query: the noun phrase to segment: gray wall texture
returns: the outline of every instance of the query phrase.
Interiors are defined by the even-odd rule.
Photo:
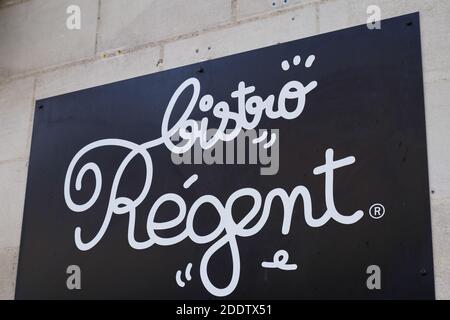
[[[450,74],[450,1],[444,0],[132,0],[0,0],[0,269],[0,299],[14,299],[15,283],[32,127],[35,100],[201,61],[366,23],[368,5],[380,6],[382,19],[419,11],[421,19],[426,115],[436,289],[437,299],[450,299]],[[67,9],[71,5],[78,5],[81,10],[81,30],[70,30],[66,27]]]

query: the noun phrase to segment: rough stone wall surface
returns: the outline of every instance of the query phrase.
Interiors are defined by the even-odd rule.
[[[444,0],[164,0],[0,0],[0,204],[0,299],[13,299],[14,294],[28,162],[35,100],[81,89],[113,82],[179,66],[366,23],[368,5],[378,5],[384,18],[420,11],[426,114],[436,290],[438,299],[450,299],[450,133],[450,1]],[[71,5],[78,5],[81,10],[81,30],[70,30],[66,27],[67,9]]]

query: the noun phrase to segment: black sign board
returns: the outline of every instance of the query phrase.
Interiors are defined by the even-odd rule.
[[[18,299],[40,298],[239,299],[357,299],[434,298],[434,289],[419,18],[417,13],[383,21],[379,30],[361,26],[256,50],[37,101],[35,114],[16,292]]]

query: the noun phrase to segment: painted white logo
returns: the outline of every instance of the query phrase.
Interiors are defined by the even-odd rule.
[[[359,210],[349,215],[340,214],[335,205],[333,179],[335,170],[352,164],[357,160],[352,156],[335,160],[333,148],[325,151],[325,163],[313,170],[314,175],[324,175],[326,211],[321,215],[313,214],[310,192],[304,185],[297,185],[289,193],[281,188],[274,188],[265,197],[255,188],[242,188],[231,194],[224,203],[215,196],[208,193],[200,197],[188,208],[185,201],[180,195],[173,193],[162,194],[155,202],[148,213],[146,227],[148,239],[144,241],[135,240],[135,225],[139,207],[150,192],[152,182],[154,166],[150,152],[154,147],[164,145],[172,153],[183,153],[191,148],[197,140],[204,149],[210,148],[218,141],[229,141],[235,138],[242,129],[250,130],[257,127],[262,117],[291,120],[300,116],[304,109],[307,95],[317,87],[318,83],[313,81],[304,86],[301,82],[293,80],[286,83],[280,90],[278,96],[272,94],[264,98],[253,94],[257,88],[240,81],[237,89],[231,93],[231,97],[237,99],[237,112],[231,111],[228,103],[224,101],[215,102],[213,96],[206,94],[200,98],[201,84],[197,78],[189,78],[176,89],[169,102],[162,121],[160,138],[139,144],[120,139],[107,139],[96,141],[87,145],[76,154],[69,165],[66,175],[64,187],[64,195],[67,206],[74,212],[85,212],[94,206],[103,188],[102,174],[98,165],[90,161],[82,166],[75,178],[75,188],[78,192],[83,186],[83,178],[88,171],[92,172],[95,178],[95,188],[89,200],[83,203],[74,203],[71,194],[74,170],[81,159],[94,149],[111,147],[127,149],[128,153],[116,171],[109,194],[109,200],[102,224],[96,235],[90,240],[83,240],[81,227],[75,228],[75,245],[79,250],[86,251],[95,247],[104,236],[114,215],[128,214],[128,244],[138,251],[154,246],[173,246],[188,238],[196,244],[210,244],[200,262],[199,268],[201,281],[208,292],[218,297],[223,297],[232,293],[239,283],[241,263],[238,238],[254,236],[264,227],[269,218],[272,203],[277,197],[282,201],[284,209],[281,233],[286,236],[289,232],[295,203],[299,200],[303,203],[303,217],[307,225],[314,228],[322,227],[331,220],[344,225],[354,224],[363,217],[363,212]],[[135,158],[140,158],[145,163],[144,182],[140,194],[132,198],[117,195],[124,171]],[[232,264],[231,276],[227,285],[220,288],[213,284],[208,274],[208,266],[211,259],[222,248],[228,248],[231,254]],[[215,208],[214,213],[218,215],[219,221],[215,229],[205,235],[197,234],[195,226],[195,217],[200,207],[207,205]],[[213,110],[213,115],[221,121],[216,133],[209,140],[204,133],[208,131],[208,118],[204,117],[200,122],[190,119],[191,112],[197,107],[203,112]],[[263,263],[263,267],[276,267],[282,270],[295,270],[297,266],[293,264],[287,264],[288,252],[281,250],[275,254],[273,262]],[[251,198],[253,206],[240,221],[235,221],[232,212],[234,203],[241,198]],[[160,222],[162,218],[156,219],[161,204],[173,202],[178,208],[178,213],[172,220]],[[173,122],[172,113],[181,94],[187,94],[187,88],[191,99],[178,120]],[[183,231],[171,237],[158,236],[157,231],[170,229],[180,225],[184,227]],[[182,185],[186,189],[202,178],[195,174]],[[184,274],[186,281],[190,281],[192,264],[190,261]],[[181,278],[182,273],[179,269],[176,275],[176,281],[181,288],[186,284]],[[170,137],[178,133],[182,140],[176,146]],[[315,57],[311,55],[306,61],[306,66],[311,67]],[[230,132],[225,129],[233,124],[236,126]],[[290,112],[286,106],[286,101],[290,101]],[[294,59],[294,64],[300,63],[299,57]],[[169,126],[169,120],[175,125]]]
[[[66,12],[69,15],[66,20],[66,25],[67,29],[72,30],[80,30],[81,28],[81,10],[79,6],[77,5],[71,5],[67,7]]]

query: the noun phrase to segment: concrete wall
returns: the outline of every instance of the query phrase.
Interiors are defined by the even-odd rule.
[[[213,58],[366,23],[368,5],[373,4],[380,6],[383,19],[420,10],[421,17],[427,127],[436,287],[437,298],[450,299],[450,37],[450,1],[444,0],[132,0],[0,0],[0,263],[0,298],[7,299],[13,298],[14,292],[27,170],[32,128],[34,100],[112,82]],[[81,7],[81,30],[68,30],[65,23],[67,18],[66,9],[71,3]]]

